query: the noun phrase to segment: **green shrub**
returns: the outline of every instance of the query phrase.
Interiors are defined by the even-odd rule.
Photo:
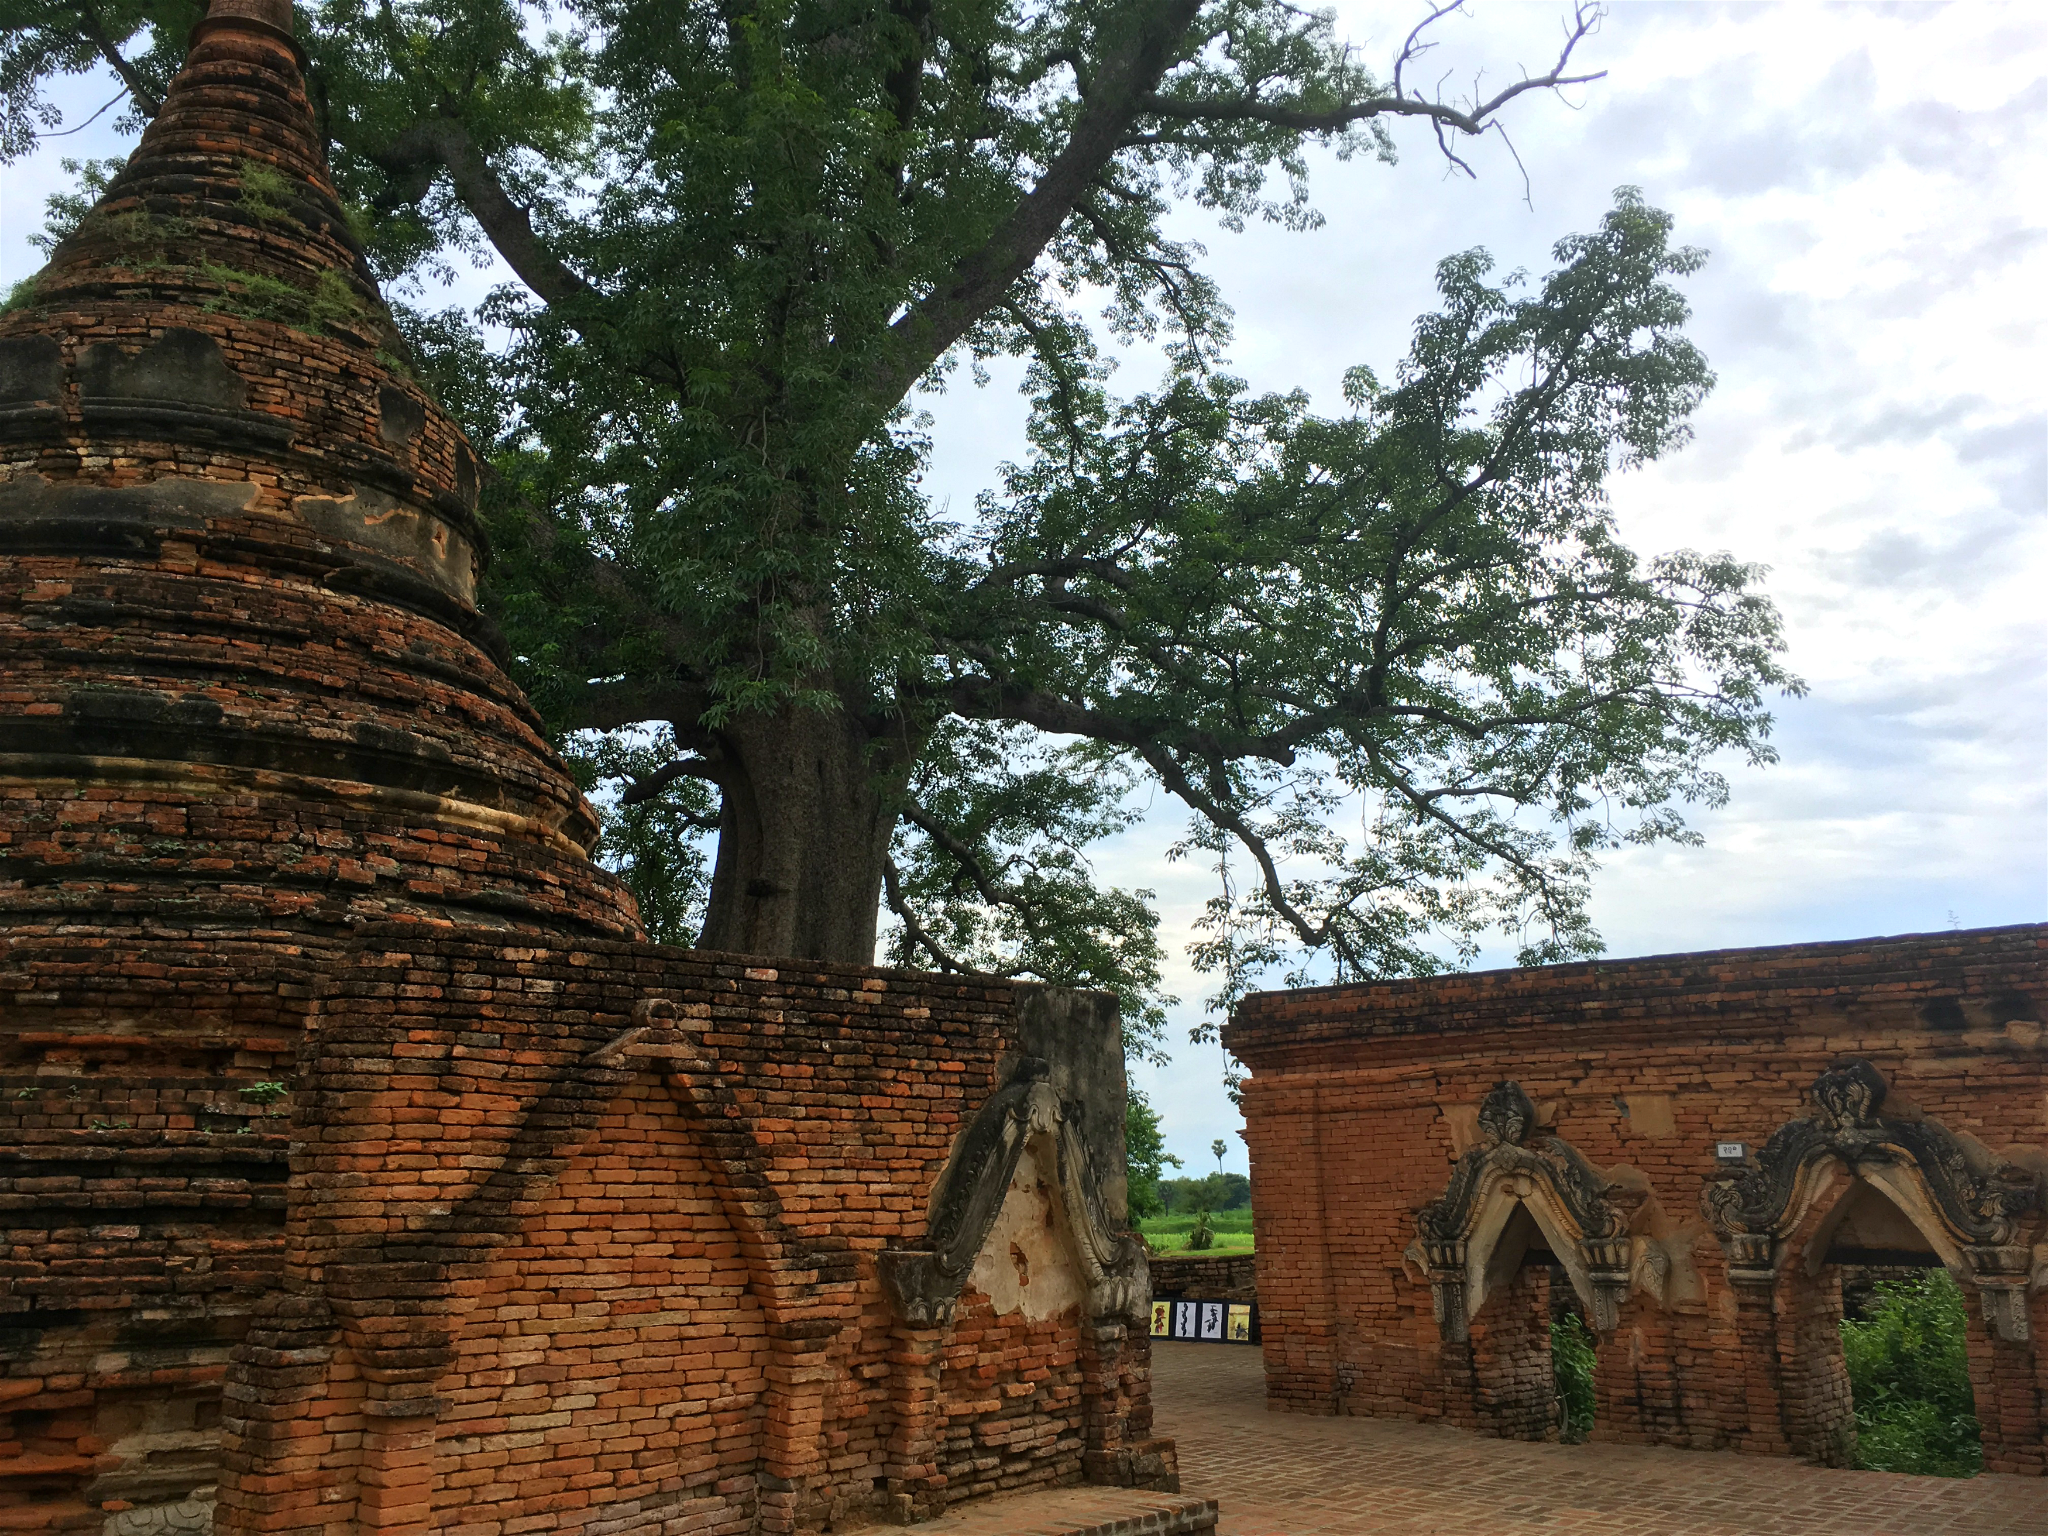
[[[1203,1211],[1199,1215],[1195,1225],[1189,1234],[1187,1241],[1188,1249],[1198,1251],[1210,1249],[1215,1243],[1215,1234],[1208,1211]]]
[[[1550,1325],[1550,1342],[1556,1392],[1561,1412],[1561,1437],[1567,1443],[1583,1443],[1593,1426],[1596,1404],[1594,1378],[1596,1337],[1577,1314],[1568,1314]]]
[[[1947,1271],[1936,1269],[1913,1281],[1880,1284],[1865,1317],[1840,1325],[1854,1401],[1858,1444],[1856,1465],[1868,1469],[1942,1476],[1970,1476],[1982,1469],[1983,1452],[1966,1360],[1967,1300]]]

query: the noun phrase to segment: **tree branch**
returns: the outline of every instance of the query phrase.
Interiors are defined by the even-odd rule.
[[[723,781],[716,766],[703,758],[684,758],[670,761],[644,777],[627,779],[619,801],[621,806],[631,806],[656,799],[675,783],[685,778],[693,778],[717,784]],[[704,830],[714,830],[718,824],[716,817],[710,819],[691,817],[692,824],[702,824]]]
[[[434,165],[447,170],[457,195],[513,271],[536,295],[551,305],[600,297],[598,290],[550,252],[533,229],[530,208],[514,201],[475,143],[466,126],[456,118],[442,117],[416,124],[399,135],[385,152],[368,157],[393,177],[406,178]]]
[[[1189,750],[1221,759],[1260,758],[1288,767],[1296,761],[1293,748],[1262,737],[1230,738],[1164,721],[1129,721],[1065,699],[1042,689],[1023,688],[986,678],[954,678],[940,690],[949,708],[966,718],[1016,721],[1055,734],[1076,735],[1141,752],[1163,738],[1174,738]]]
[[[1141,22],[1110,51],[1090,79],[1081,110],[1066,144],[1033,187],[978,249],[956,263],[950,279],[892,323],[890,357],[869,381],[874,399],[891,406],[983,315],[999,303],[1057,233],[1093,179],[1117,151],[1127,129],[1172,62],[1175,47],[1201,9],[1202,0],[1153,0]]]
[[[1198,790],[1171,753],[1148,744],[1139,751],[1170,791],[1220,829],[1235,837],[1258,864],[1267,901],[1307,947],[1317,949],[1337,938],[1328,922],[1313,926],[1288,900],[1269,848],[1232,805]],[[1351,958],[1339,939],[1339,952]]]
[[[957,837],[914,801],[906,799],[900,814],[904,820],[916,826],[958,862],[983,901],[989,905],[1017,905],[1013,899],[1005,897],[973,848]]]
[[[1542,76],[1524,78],[1483,101],[1463,108],[1407,92],[1402,85],[1403,68],[1431,46],[1419,41],[1426,27],[1461,7],[1462,0],[1439,6],[1410,34],[1395,67],[1394,92],[1314,112],[1248,99],[1162,97],[1151,93],[1142,104],[1142,113],[1185,122],[1260,122],[1300,132],[1325,133],[1338,131],[1357,122],[1383,116],[1418,116],[1474,137],[1488,130],[1488,119],[1520,95],[1604,79],[1605,71],[1576,75],[1565,74],[1576,47],[1597,27],[1604,13],[1600,5],[1577,3],[1566,40],[1553,67]]]
[[[920,922],[902,891],[900,875],[892,859],[885,856],[883,863],[884,898],[890,909],[902,923],[911,943],[925,951],[940,972],[1004,979],[966,963],[950,953]]]
[[[700,734],[697,723],[709,706],[709,696],[697,689],[680,683],[660,684],[625,679],[592,683],[578,690],[561,724],[565,729],[610,731],[656,719],[668,723],[679,736],[695,737]]]
[[[145,117],[154,118],[161,111],[161,101],[148,88],[134,65],[123,56],[105,29],[95,7],[89,3],[77,3],[74,8],[81,19],[82,30],[103,59],[121,80]]]

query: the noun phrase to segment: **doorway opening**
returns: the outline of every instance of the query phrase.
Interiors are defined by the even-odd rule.
[[[1860,1180],[1843,1201],[1826,1250],[1826,1264],[1838,1271],[1843,1313],[1839,1327],[1856,1428],[1855,1465],[1864,1469],[1967,1478],[1983,1468],[1983,1448],[1968,1367],[1968,1299],[1923,1235],[1889,1198]]]
[[[1499,1233],[1486,1264],[1485,1301],[1471,1323],[1473,1381],[1481,1426],[1489,1432],[1515,1439],[1583,1438],[1592,1425],[1592,1332],[1586,1327],[1570,1276],[1528,1206],[1517,1202]],[[1566,1380],[1559,1378],[1558,1340],[1564,1340]]]

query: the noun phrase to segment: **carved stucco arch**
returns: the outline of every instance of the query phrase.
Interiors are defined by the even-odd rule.
[[[1794,1247],[1793,1235],[1810,1230],[1819,1203],[1839,1204],[1852,1186],[1830,1177],[1840,1169],[1878,1189],[1913,1223],[1955,1277],[1978,1288],[1987,1327],[1998,1338],[2018,1342],[2029,1339],[2027,1292],[2032,1256],[2031,1237],[2041,1213],[2039,1182],[2034,1172],[1974,1150],[1939,1121],[1896,1118],[1882,1114],[1889,1085],[1868,1060],[1844,1059],[1815,1080],[1810,1114],[1784,1123],[1771,1135],[1749,1172],[1707,1184],[1700,1204],[1726,1252],[1730,1281],[1739,1287],[1772,1288]]]
[[[1537,1122],[1536,1109],[1517,1082],[1498,1083],[1483,1102],[1477,1119],[1483,1143],[1459,1157],[1444,1195],[1423,1208],[1417,1218],[1419,1243],[1432,1288],[1438,1326],[1445,1341],[1461,1342],[1469,1338],[1469,1322],[1499,1278],[1490,1274],[1491,1260],[1518,1207],[1525,1208],[1566,1270],[1595,1330],[1612,1331],[1632,1283],[1632,1243],[1628,1212],[1610,1198],[1610,1182],[1563,1139],[1546,1135],[1530,1143]]]
[[[1054,1171],[1058,1197],[1086,1291],[1087,1310],[1091,1320],[1143,1326],[1150,1302],[1149,1272],[1143,1248],[1135,1237],[1111,1227],[1085,1140],[1049,1080],[1049,1064],[1026,1057],[1013,1079],[985,1102],[960,1138],[930,1200],[924,1241],[918,1248],[887,1250],[878,1256],[879,1275],[900,1318],[917,1327],[950,1324],[960,1293],[999,1216],[1016,1169],[1028,1146]]]

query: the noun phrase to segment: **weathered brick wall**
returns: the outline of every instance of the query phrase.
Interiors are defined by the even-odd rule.
[[[701,1139],[692,1134],[663,1084],[650,1078],[628,1084],[602,1114],[593,1135],[539,1199],[522,1203],[520,1236],[484,1265],[477,1296],[458,1298],[463,1317],[454,1359],[437,1393],[446,1403],[435,1432],[434,1526],[461,1530],[494,1523],[522,1529],[550,1518],[573,1524],[585,1510],[619,1509],[649,1468],[660,1492],[679,1485],[687,1501],[715,1498],[718,1486],[752,1473],[770,1354],[765,1321],[736,1235],[719,1200]]]
[[[1248,1302],[1257,1301],[1256,1260],[1251,1253],[1215,1255],[1176,1255],[1153,1258],[1150,1262],[1153,1292],[1156,1297],[1183,1297]]]
[[[319,959],[303,943],[288,950],[258,932],[206,941],[167,922],[118,944],[83,923],[57,933],[8,931],[0,943],[0,1510],[35,1508],[54,1529],[71,1519],[97,1531],[109,1505],[174,1503],[213,1480],[222,1377],[256,1300],[281,1274],[290,1106],[270,1085],[289,1080]]]
[[[1849,1413],[1834,1321],[1840,1311],[1837,1265],[1809,1283],[1802,1266],[1854,1184],[1846,1174],[1815,1196],[1769,1294],[1731,1284],[1725,1250],[1700,1207],[1720,1140],[1761,1147],[1778,1127],[1815,1112],[1808,1091],[1842,1057],[1866,1058],[1891,1084],[1885,1114],[1948,1127],[1976,1163],[2048,1171],[2048,928],[2029,927],[1886,940],[1667,957],[1258,995],[1241,1005],[1224,1039],[1253,1072],[1244,1098],[1255,1188],[1258,1281],[1270,1401],[1277,1407],[1479,1421],[1491,1384],[1482,1358],[1469,1381],[1436,1319],[1430,1276],[1417,1245],[1417,1213],[1444,1194],[1459,1156],[1482,1143],[1478,1110],[1497,1082],[1514,1079],[1535,1103],[1541,1131],[1575,1147],[1628,1214],[1633,1284],[1598,1352],[1596,1438],[1838,1457]],[[1990,1336],[1977,1317],[1970,1347],[1990,1467],[2041,1473],[2048,1352]],[[2048,1303],[2037,1290],[2026,1303],[2036,1341],[2048,1326]],[[1473,1320],[1473,1339],[1485,1337],[1495,1296]],[[2042,1238],[2038,1193],[2023,1227]]]
[[[972,1289],[963,1296],[959,1317],[942,1358],[940,1391],[944,1424],[939,1436],[938,1463],[949,1492],[970,1496],[1032,1486],[1081,1481],[1085,1439],[1079,1312],[1074,1305],[1051,1317],[1035,1318],[1020,1309],[998,1315],[988,1296]]]
[[[1017,988],[903,973],[784,965],[618,944],[510,945],[390,924],[368,935],[322,999],[298,1080],[286,1283],[268,1299],[229,1376],[221,1529],[274,1531],[558,1529],[589,1519],[642,1520],[647,1530],[791,1529],[933,1508],[961,1497],[1098,1475],[1087,1459],[1149,1446],[1149,1387],[1143,1345],[1106,1358],[1043,1160],[1024,1160],[952,1326],[914,1327],[895,1317],[876,1275],[878,1253],[921,1243],[933,1187],[962,1128],[1022,1057]]]
[[[661,1529],[782,1528],[928,1508],[978,1493],[1118,1473],[1120,1451],[1170,1462],[1152,1441],[1144,1339],[1102,1343],[1083,1307],[1065,1219],[1041,1161],[1026,1159],[952,1327],[908,1328],[880,1293],[875,1254],[921,1241],[935,1184],[961,1129],[1025,1054],[1058,1047],[1019,1016],[1033,989],[846,968],[775,969],[737,959],[613,943],[556,944],[418,924],[386,924],[276,971],[276,945],[223,946],[208,965],[171,942],[128,977],[19,971],[8,1087],[0,1097],[5,1351],[0,1357],[0,1500],[91,1529],[122,1508],[202,1510],[219,1473],[226,1383],[221,1529],[546,1529],[578,1510]],[[648,1022],[650,998],[698,1032],[689,1052],[591,1058]],[[1086,1015],[1115,1051],[1114,1011]]]
[[[1470,1413],[1452,1411],[1448,1421],[1483,1433],[1524,1440],[1541,1440],[1557,1429],[1555,1387],[1548,1340],[1550,1316],[1549,1276],[1542,1268],[1525,1266],[1473,1323],[1467,1358],[1458,1363],[1470,1382]]]

